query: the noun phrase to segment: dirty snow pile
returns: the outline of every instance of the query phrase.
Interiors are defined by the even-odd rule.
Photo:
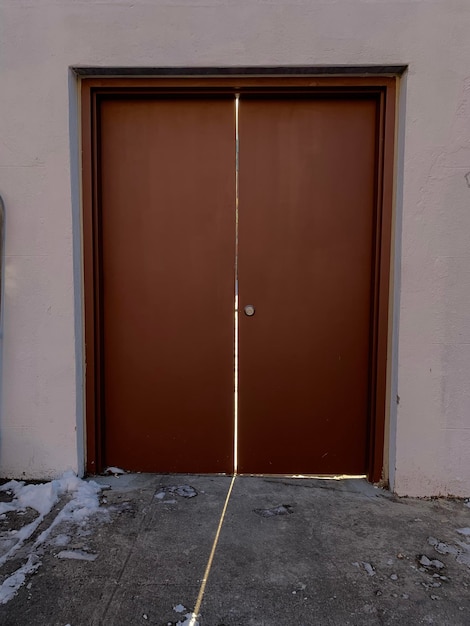
[[[26,484],[22,481],[11,480],[0,487],[0,492],[12,499],[0,502],[0,522],[8,519],[9,515],[24,515],[29,508],[37,513],[37,517],[17,530],[8,529],[0,533],[0,568],[12,558],[26,558],[24,564],[3,580],[0,586],[0,604],[4,604],[12,598],[25,581],[27,575],[36,572],[40,565],[41,546],[47,542],[53,529],[59,524],[64,523],[81,526],[94,514],[101,512],[99,498],[101,486],[92,481],[87,482],[77,477],[71,470],[63,474],[61,478],[40,484]],[[66,503],[40,534],[33,540],[33,536],[61,498],[67,498]],[[56,538],[64,545],[69,541],[65,535],[60,535]],[[81,558],[78,556],[66,555],[68,551],[64,551],[62,558]],[[89,555],[84,557],[91,561],[95,556]]]

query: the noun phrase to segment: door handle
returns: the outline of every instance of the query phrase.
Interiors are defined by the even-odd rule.
[[[246,316],[253,316],[255,313],[255,309],[254,305],[246,305],[244,308],[244,312]]]

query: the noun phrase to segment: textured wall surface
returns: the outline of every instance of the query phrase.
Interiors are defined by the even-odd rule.
[[[170,0],[97,1],[89,0],[0,0],[0,191],[7,209],[6,276],[2,356],[0,431],[0,475],[54,477],[69,467],[81,471],[83,465],[82,340],[79,200],[76,87],[68,69],[70,65],[111,66],[319,65],[408,64],[409,68],[401,95],[397,183],[394,335],[389,452],[391,481],[397,493],[413,495],[450,494],[470,496],[470,175],[470,101],[470,3],[466,0],[190,0],[181,3]]]

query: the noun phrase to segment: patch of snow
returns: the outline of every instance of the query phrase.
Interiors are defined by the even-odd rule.
[[[123,475],[126,473],[123,469],[116,467],[112,466],[105,468],[104,474],[112,474],[115,476]]]
[[[465,536],[470,536],[470,528],[468,527],[464,527],[466,528],[457,529],[457,533],[458,533]]]
[[[46,541],[54,527],[63,522],[68,522],[74,524],[82,524],[91,516],[99,512],[106,513],[100,509],[99,494],[102,488],[95,481],[84,481],[75,477],[78,481],[75,485],[73,496],[62,509],[48,528],[39,536],[34,545],[36,547]]]
[[[174,607],[173,608],[174,611],[178,613],[182,613],[187,610],[185,606],[181,604],[179,604]]]
[[[79,550],[64,550],[55,555],[60,559],[66,559],[79,560],[92,561],[96,560],[98,555],[89,553]]]
[[[13,502],[18,510],[24,510],[29,507],[35,510],[41,515],[46,515],[57,501],[60,494],[64,487],[68,490],[68,485],[69,477],[67,477],[64,484],[57,480],[46,483],[24,485],[26,484],[21,481],[11,481],[10,486],[14,496]]]
[[[67,545],[70,541],[70,536],[69,536],[65,534],[58,534],[51,542],[52,545],[59,546],[63,546]]]
[[[5,552],[11,549],[11,548],[16,542],[16,538],[13,536],[12,538],[4,537],[0,538],[0,552]],[[10,534],[14,534],[10,531],[10,532],[6,531],[6,533]]]
[[[8,510],[20,513],[30,509],[34,510],[39,514],[33,521],[14,532],[7,532],[0,539],[0,567],[15,555],[18,551],[33,534],[58,502],[61,497],[68,496],[69,500],[50,524],[39,536],[30,548],[31,552],[26,563],[20,567],[4,581],[0,587],[0,603],[6,603],[13,597],[24,582],[27,575],[36,571],[41,564],[36,552],[39,547],[48,540],[54,527],[63,522],[78,525],[83,525],[89,517],[100,511],[99,494],[102,487],[93,481],[84,481],[76,476],[71,470],[63,474],[61,478],[45,483],[27,485],[22,481],[11,481],[0,487],[0,491],[5,492],[12,496],[12,501],[8,503]],[[57,545],[66,545],[65,539],[66,535],[58,535],[55,540]],[[97,555],[90,555],[94,559]]]
[[[160,500],[164,498],[166,494],[166,492],[165,491],[161,491],[155,495],[155,498],[160,499]]]
[[[7,502],[1,502],[0,505],[0,511],[2,518],[6,518],[6,513],[17,510],[17,507]]]
[[[0,604],[5,604],[15,596],[19,589],[24,583],[27,575],[35,572],[40,567],[41,563],[37,555],[31,554],[28,558],[27,562],[7,578],[3,582],[0,586]]]
[[[101,487],[93,481],[86,482],[77,477],[72,471],[64,473],[61,478],[47,483],[25,485],[23,481],[11,481],[2,487],[3,492],[7,486],[13,492],[13,499],[10,504],[16,512],[30,507],[37,511],[39,515],[34,521],[24,526],[15,533],[16,542],[7,552],[0,556],[0,566],[4,564],[24,543],[35,531],[62,495],[71,494],[71,499],[64,507],[49,528],[44,531],[35,542],[34,548],[43,543],[48,537],[53,527],[63,521],[69,521],[75,523],[81,523],[91,515],[97,512],[99,508],[99,501],[98,497]]]

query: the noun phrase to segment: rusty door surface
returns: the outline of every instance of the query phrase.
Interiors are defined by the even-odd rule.
[[[99,117],[99,206],[102,353],[104,462],[131,470],[158,472],[231,472],[233,468],[233,339],[235,195],[234,98],[108,98],[101,101]]]
[[[265,99],[241,96],[239,112],[239,296],[240,300],[239,363],[238,471],[245,473],[311,474],[316,473],[365,474],[368,434],[372,297],[377,104],[373,98],[338,97]],[[244,315],[244,306],[254,305],[254,315]]]

